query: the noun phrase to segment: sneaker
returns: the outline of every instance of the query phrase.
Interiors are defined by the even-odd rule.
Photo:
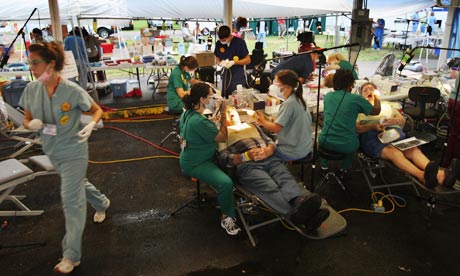
[[[60,262],[54,267],[54,271],[63,274],[67,274],[73,271],[74,267],[76,267],[80,265],[80,261],[76,262],[73,262],[65,258],[62,258]]]
[[[101,223],[105,220],[106,216],[106,211],[110,206],[110,201],[111,200],[107,199],[107,203],[105,209],[102,211],[96,211],[93,218],[94,223]]]
[[[307,233],[312,232],[317,230],[325,220],[329,217],[330,213],[328,209],[322,208],[321,208],[310,218],[305,221],[305,230]]]
[[[227,217],[221,220],[221,227],[225,229],[228,235],[236,235],[241,231],[240,227],[236,224],[236,218],[228,217]]]
[[[317,194],[313,193],[312,195],[297,198],[294,204],[294,208],[288,216],[293,223],[297,225],[303,224],[305,221],[311,217],[317,212],[321,205],[321,197]]]

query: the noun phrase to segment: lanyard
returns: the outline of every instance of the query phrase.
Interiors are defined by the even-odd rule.
[[[61,77],[59,76],[55,85],[53,89],[53,91],[51,97],[49,98],[50,102],[50,106],[52,121],[53,124],[57,124],[56,119],[54,115],[53,106],[53,101],[52,99],[56,92],[61,80]],[[42,111],[43,113],[45,109],[44,104],[44,98],[42,98]],[[46,87],[45,85],[45,89],[46,91]],[[45,118],[43,115],[43,119]]]

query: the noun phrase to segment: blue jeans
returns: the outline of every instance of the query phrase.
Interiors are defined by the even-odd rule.
[[[282,215],[288,214],[294,207],[288,202],[301,195],[301,190],[294,177],[283,162],[282,160],[275,156],[271,156],[264,160],[255,162],[253,161],[243,163],[237,166],[237,175],[240,183],[251,192],[258,196],[271,207]]]

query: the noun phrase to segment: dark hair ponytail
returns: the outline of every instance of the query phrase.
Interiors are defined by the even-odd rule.
[[[198,63],[196,58],[192,56],[184,57],[186,56],[181,56],[179,63],[179,67],[183,70],[186,65],[190,70],[193,70],[197,68],[198,67]]]
[[[295,90],[295,95],[297,99],[297,101],[298,99],[303,106],[305,111],[307,107],[307,106],[305,101],[303,97],[303,88],[302,84],[299,79],[298,81],[298,85],[296,89]]]
[[[194,106],[199,104],[201,98],[207,98],[210,93],[211,87],[207,83],[201,82],[197,82],[199,83],[194,84],[191,89],[190,91],[190,95],[185,95],[182,99],[185,109],[190,110],[188,109],[193,109]]]
[[[303,105],[305,111],[306,109],[306,103],[304,99],[303,98],[303,88],[298,76],[294,71],[285,69],[277,72],[276,76],[280,81],[283,84],[290,86],[294,92],[295,95],[298,101]]]

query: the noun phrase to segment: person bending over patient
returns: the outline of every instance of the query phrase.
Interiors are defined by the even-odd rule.
[[[346,158],[342,159],[341,178],[345,178],[352,160],[354,154],[359,147],[359,141],[356,131],[356,120],[359,113],[364,113],[368,115],[378,115],[380,112],[380,100],[376,97],[373,105],[361,96],[351,93],[354,86],[355,80],[350,70],[346,70],[338,69],[334,75],[333,79],[334,91],[327,93],[324,99],[324,125],[319,137],[319,144],[322,149],[344,154]],[[327,170],[329,163],[326,159],[322,159],[321,164],[323,170]]]
[[[180,121],[180,136],[182,137],[180,159],[180,166],[184,174],[198,179],[213,187],[217,192],[217,198],[221,208],[222,213],[221,220],[221,225],[229,235],[235,235],[240,232],[240,228],[236,223],[233,196],[233,184],[232,179],[217,166],[215,162],[215,158],[217,142],[225,142],[227,138],[227,129],[225,125],[225,105],[221,106],[223,113],[219,130],[214,123],[203,115],[205,108],[209,103],[214,94],[213,89],[207,83],[199,82],[192,87],[189,95],[185,95],[183,99],[186,110],[182,113]]]
[[[327,72],[333,70],[343,69],[352,71],[353,75],[356,81],[358,79],[358,75],[353,66],[349,61],[347,61],[345,57],[340,53],[333,53],[328,56],[327,61],[328,66],[324,69]]]
[[[274,83],[269,89],[281,98],[286,100],[281,105],[274,123],[266,118],[262,112],[258,113],[257,123],[273,133],[277,133],[277,148],[276,155],[282,159],[288,161],[301,159],[309,155],[312,151],[313,147],[313,143],[311,127],[312,121],[311,115],[307,108],[306,102],[303,97],[303,89],[297,74],[293,70],[279,70],[275,76]]]
[[[379,115],[375,116],[367,116],[360,114],[357,120],[357,131],[360,135],[361,148],[364,153],[372,158],[380,158],[391,161],[395,166],[403,171],[408,173],[430,188],[440,185],[450,187],[454,185],[458,174],[458,159],[453,159],[450,166],[445,169],[440,169],[438,165],[434,162],[429,160],[417,146],[403,151],[401,151],[389,143],[384,145],[378,138],[379,132],[383,131],[385,127],[395,127],[400,133],[401,139],[405,139],[405,134],[401,130],[405,123],[405,119],[394,106],[392,107],[390,102],[383,101],[381,104],[381,111]],[[367,83],[361,86],[361,95],[373,104],[377,86],[372,83]]]
[[[237,111],[233,108],[227,107],[227,113],[228,139],[226,143],[219,143],[219,150],[218,159],[220,166],[229,169],[235,169],[239,182],[251,192],[258,196],[279,213],[292,221],[301,231],[310,232],[316,230],[329,215],[329,210],[325,209],[320,209],[321,201],[320,196],[307,190],[307,195],[302,197],[300,188],[295,179],[282,160],[274,155],[275,151],[275,143],[254,123],[241,123]]]

